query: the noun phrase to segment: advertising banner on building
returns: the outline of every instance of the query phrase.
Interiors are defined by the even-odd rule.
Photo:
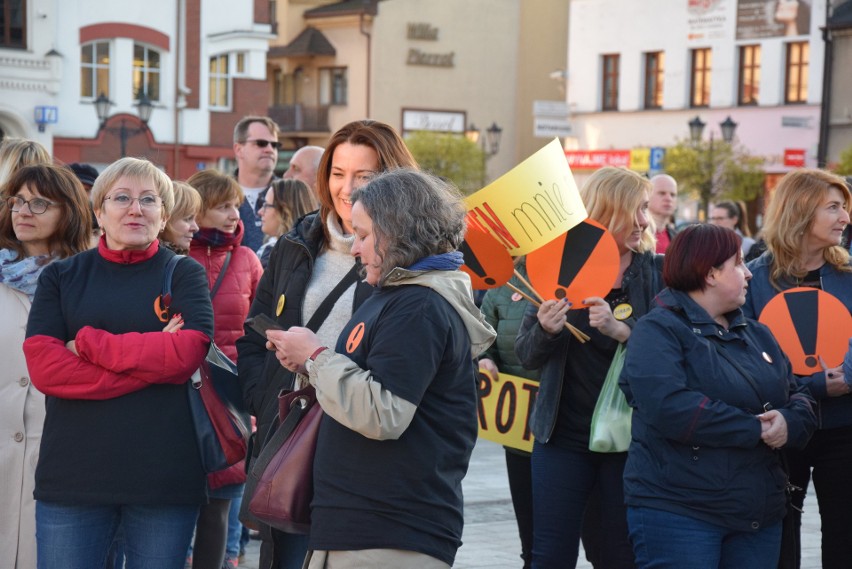
[[[705,42],[709,40],[726,38],[726,33],[729,28],[728,7],[733,0],[688,0],[687,19],[687,38],[689,42]]]
[[[737,7],[737,19],[736,40],[743,40],[790,36],[801,36],[810,34],[812,0],[739,0]]]

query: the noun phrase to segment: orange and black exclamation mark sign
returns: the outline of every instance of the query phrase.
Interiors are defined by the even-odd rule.
[[[805,356],[804,363],[808,368],[818,368],[817,347],[818,319],[818,304],[819,298],[817,289],[813,289],[785,294],[784,298],[797,336]]]
[[[487,275],[485,270],[479,260],[466,241],[464,241],[459,248],[459,251],[462,252],[464,260],[464,266],[474,273],[474,275],[480,279],[489,287],[493,287],[496,283],[495,279]]]
[[[365,328],[364,322],[360,322],[353,328],[348,337],[345,346],[346,352],[350,354],[354,352],[360,344],[363,339]]]
[[[559,271],[556,284],[560,285],[554,292],[555,297],[562,300],[566,295],[566,291],[572,283],[594,251],[606,231],[602,228],[590,224],[582,223],[567,232],[564,242],[563,252],[559,266]]]
[[[612,235],[601,225],[593,220],[586,219],[561,236],[528,254],[527,259],[527,269],[530,282],[541,295],[549,299],[558,299],[567,298],[572,304],[572,308],[583,308],[582,300],[594,296],[603,297],[609,292],[617,277],[619,261],[618,248]]]
[[[469,226],[466,238],[459,248],[464,258],[464,263],[461,269],[471,277],[471,284],[474,289],[481,290],[503,286],[511,277],[515,268],[509,251],[491,235],[473,227]]]

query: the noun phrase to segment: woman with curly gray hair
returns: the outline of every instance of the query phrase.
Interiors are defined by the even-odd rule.
[[[436,178],[413,170],[396,170],[377,176],[352,196],[353,255],[362,259],[367,282],[378,289],[353,315],[331,350],[305,327],[266,333],[282,366],[307,374],[324,412],[314,466],[314,497],[311,504],[310,567],[375,567],[450,568],[459,545],[463,526],[461,485],[477,435],[475,357],[490,345],[496,335],[473,303],[469,277],[459,269],[463,259],[457,249],[463,239],[465,210],[457,191]]]

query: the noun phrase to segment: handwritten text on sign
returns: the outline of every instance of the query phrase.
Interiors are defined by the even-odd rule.
[[[479,429],[479,437],[516,449],[532,452],[533,438],[529,428],[529,419],[539,388],[538,382],[502,373],[495,382],[488,373],[479,373],[479,403],[478,407]]]
[[[497,180],[469,197],[465,200],[468,207],[468,224],[490,233],[504,245],[513,256],[524,255],[563,234],[586,218],[587,214],[558,139],[554,140]]]

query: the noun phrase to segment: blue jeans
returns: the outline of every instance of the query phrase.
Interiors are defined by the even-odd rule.
[[[754,532],[735,531],[690,517],[650,508],[629,507],[627,513],[631,539],[635,551],[637,566],[641,569],[742,569],[777,569],[781,542],[781,521]]]
[[[127,569],[183,569],[187,549],[190,543],[199,506],[139,506],[135,505],[95,506],[67,505],[38,501],[36,505],[36,526],[38,569],[88,569],[104,567],[117,528],[121,525],[124,533],[124,551]]]
[[[626,453],[605,454],[570,450],[553,445],[535,442],[532,456],[533,524],[533,569],[562,569],[576,567],[584,515],[589,498],[596,485],[600,490],[600,510],[591,519],[597,520],[598,526],[587,528],[599,546],[599,565],[607,569],[630,569],[634,567],[633,552],[628,541],[626,515],[623,496],[623,475]]]

